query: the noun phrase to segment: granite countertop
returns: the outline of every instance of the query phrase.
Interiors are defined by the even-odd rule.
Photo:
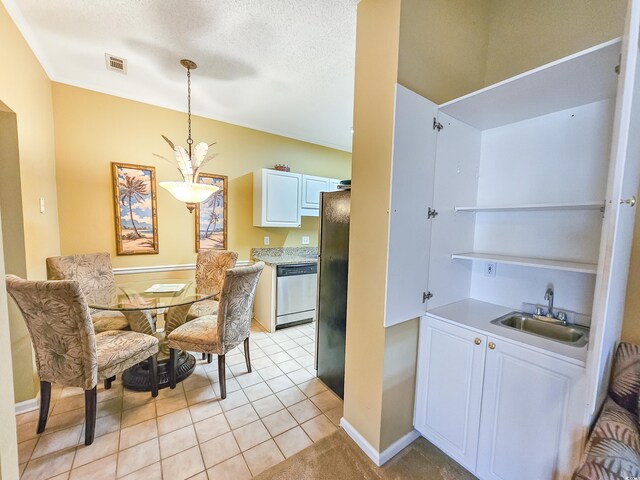
[[[255,248],[251,249],[251,258],[255,260],[259,260],[271,265],[278,265],[300,263],[315,263],[317,260],[318,251],[317,247],[274,247],[272,248]]]

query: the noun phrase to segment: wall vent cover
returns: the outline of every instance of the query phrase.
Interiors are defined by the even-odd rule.
[[[106,67],[109,70],[118,72],[126,74],[127,70],[127,60],[107,53],[105,53]]]

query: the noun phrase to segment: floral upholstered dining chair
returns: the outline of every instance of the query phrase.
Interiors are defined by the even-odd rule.
[[[16,303],[24,318],[33,344],[41,391],[40,410],[36,433],[42,433],[46,425],[50,403],[52,383],[67,387],[79,387],[85,391],[85,444],[89,445],[94,441],[97,401],[97,381],[111,379],[128,368],[148,359],[151,384],[152,396],[156,397],[158,393],[157,376],[157,354],[160,342],[154,336],[128,331],[109,331],[96,334],[85,297],[78,282],[73,280],[45,281],[28,281],[13,275],[6,275],[7,291]]]
[[[113,273],[110,254],[106,252],[50,257],[46,259],[48,280],[77,280],[88,304],[104,304],[109,302],[116,290],[115,278]],[[130,328],[127,320],[123,313],[116,311],[104,311],[91,309],[90,314],[96,333],[113,330],[122,330]]]
[[[219,300],[225,274],[227,270],[235,267],[238,256],[237,252],[220,250],[202,250],[197,254],[196,267],[196,289],[197,293],[214,295],[211,299],[201,301],[192,305],[187,315],[187,321],[206,315],[215,315],[218,310]]]
[[[218,354],[218,370],[222,399],[226,398],[225,354],[243,343],[247,370],[251,373],[251,368],[249,348],[249,339],[251,324],[253,303],[258,280],[264,268],[264,262],[259,262],[254,265],[234,268],[226,270],[220,294],[219,306],[217,315],[206,315],[191,321],[187,322],[174,330],[166,337],[170,351],[170,388],[176,388],[176,350],[185,350],[210,354]]]

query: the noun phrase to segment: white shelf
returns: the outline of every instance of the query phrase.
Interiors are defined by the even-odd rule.
[[[604,205],[604,201],[600,202],[570,203],[540,204],[505,205],[483,206],[466,206],[454,207],[454,211],[459,212],[498,212],[521,211],[554,211],[591,210],[600,210]]]
[[[575,262],[551,259],[522,257],[508,256],[504,255],[469,252],[450,255],[452,259],[475,260],[479,260],[512,265],[524,266],[534,268],[541,268],[591,274],[596,274],[597,264]]]
[[[493,128],[614,97],[616,93],[618,77],[614,70],[618,63],[622,40],[618,38],[521,74],[478,91],[448,102],[440,106],[441,111],[469,125],[482,130]]]

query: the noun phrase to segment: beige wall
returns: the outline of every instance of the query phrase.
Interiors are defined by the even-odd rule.
[[[50,81],[31,50],[10,18],[4,7],[0,5],[0,63],[0,101],[16,114],[18,137],[20,181],[22,200],[23,230],[24,240],[13,238],[13,234],[20,235],[20,231],[11,232],[5,242],[10,245],[24,241],[24,264],[28,278],[45,278],[44,258],[59,254],[59,236],[55,176],[55,159],[53,129],[53,111]],[[13,357],[15,400],[21,401],[33,398],[37,392],[33,375],[31,345],[23,320],[18,316],[11,314],[10,319],[11,349]],[[42,196],[45,200],[46,211],[43,215],[39,210],[39,200]],[[8,157],[2,156],[2,161],[10,161]]]
[[[622,35],[626,10],[627,0],[491,0],[490,21],[490,32],[486,68],[485,84],[489,85],[592,46]]]
[[[439,104],[479,89],[483,87],[489,31],[489,14],[490,0],[402,0],[398,81],[402,85]]]
[[[395,87],[397,75],[400,17],[400,0],[364,0],[358,4],[357,23],[352,176],[353,180],[351,212],[347,317],[344,418],[376,449],[380,449],[385,338],[384,319],[388,233],[389,194]]]
[[[177,144],[185,144],[187,119],[184,113],[61,84],[53,83],[53,89],[61,250],[63,254],[104,251],[112,253],[114,267],[193,263],[195,259],[195,215],[188,212],[184,204],[176,200],[164,189],[157,187],[157,198],[160,254],[154,255],[116,256],[114,206],[110,162],[120,162],[156,166],[156,182],[181,179],[178,169],[151,154],[155,153],[171,158],[173,153],[159,135],[164,134]],[[252,227],[252,170],[280,163],[290,164],[291,171],[337,178],[350,178],[351,154],[336,150],[199,117],[193,117],[193,141],[218,142],[212,149],[220,155],[205,167],[204,171],[228,176],[228,248],[239,252],[240,259],[248,259],[250,247],[263,246],[263,236],[270,236],[270,246],[301,246],[301,235],[309,235],[311,245],[317,245],[317,217],[303,217],[301,229],[257,228]]]

